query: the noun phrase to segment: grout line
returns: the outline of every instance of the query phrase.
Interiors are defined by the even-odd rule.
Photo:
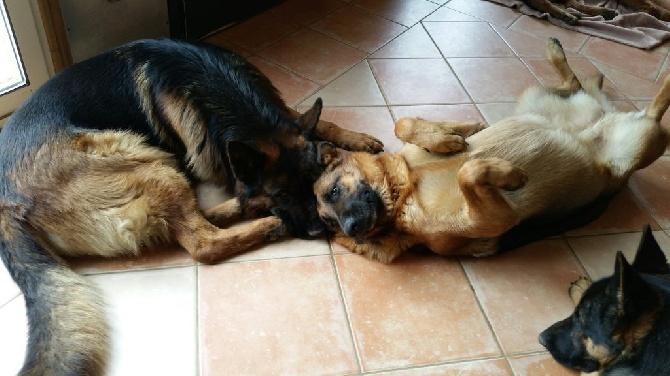
[[[355,334],[350,314],[350,308],[347,302],[342,286],[342,282],[340,276],[339,270],[335,261],[335,255],[332,248],[332,244],[329,240],[329,246],[331,251],[330,258],[333,269],[335,275],[335,279],[336,283],[340,296],[341,301],[348,327],[357,364],[359,373],[363,373],[363,370],[361,356]]]
[[[23,294],[19,291],[20,292],[16,292],[18,293],[7,300],[7,301],[1,304],[0,305],[0,309],[4,308],[6,306],[13,301],[18,298]]]
[[[487,325],[491,333],[500,352],[503,357],[507,358],[507,354],[503,347],[500,339],[497,333],[494,329],[489,317],[485,310],[483,305],[481,302],[476,290],[466,269],[462,262],[462,258],[458,257],[457,259],[460,267],[474,296],[480,311],[484,317]]]

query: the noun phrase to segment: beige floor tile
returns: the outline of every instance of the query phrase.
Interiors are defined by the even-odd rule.
[[[551,356],[545,353],[545,354],[514,357],[510,358],[509,360],[516,376],[576,376],[581,374],[577,371],[571,370],[563,367],[551,358]]]
[[[471,103],[471,101],[464,89],[443,59],[371,59],[370,64],[375,74],[389,105],[444,104]]]
[[[336,255],[335,260],[361,361],[364,371],[369,371],[484,357],[499,355],[499,349],[481,312],[465,276],[456,260],[435,256],[406,256],[389,265],[371,261],[359,255]]]
[[[537,84],[537,80],[518,58],[506,58],[495,57],[491,58],[449,58],[448,62],[467,91],[476,103],[501,102],[514,102],[527,87]]]
[[[509,8],[483,0],[452,0],[447,2],[446,7],[450,8],[463,13],[473,16],[490,23],[506,27],[510,26],[516,20],[520,17],[519,13]]]
[[[442,53],[446,58],[457,57],[511,57],[516,55],[510,48],[496,32],[491,27],[487,22],[428,22],[423,25]]]
[[[442,56],[434,43],[422,25],[417,25],[412,27],[381,48],[371,55],[371,58],[441,58]]]
[[[633,193],[661,227],[665,229],[670,229],[670,202],[668,198],[670,194],[670,158],[666,157],[662,157],[646,168],[638,171],[634,173],[629,181],[629,187]]]
[[[406,369],[395,371],[373,373],[370,375],[399,376],[497,376],[512,375],[507,364],[504,359],[495,359],[493,360],[487,360],[440,365],[441,366],[432,366],[417,368]]]
[[[355,373],[358,369],[352,341],[330,256],[238,263],[199,267],[199,306],[201,375],[270,375],[287,374],[310,375],[330,374],[335,375]]]
[[[409,27],[415,24],[428,15],[437,9],[440,6],[428,0],[354,0],[351,4],[358,7],[387,19],[394,21],[402,25]]]
[[[2,355],[0,359],[0,375],[16,375],[22,366],[25,355],[27,340],[27,332],[28,330],[24,298],[19,296],[0,307],[0,352]]]
[[[320,85],[308,80],[264,59],[257,57],[252,57],[248,60],[257,67],[261,72],[267,76],[280,93],[282,98],[288,107],[292,107],[296,105],[309,95],[320,88]]]
[[[551,324],[568,316],[574,307],[567,294],[569,284],[583,274],[581,267],[568,247],[561,238],[537,242],[503,254],[480,259],[463,259],[462,263],[483,308],[506,354],[511,355],[522,352],[543,350],[537,339],[538,334]]]
[[[364,60],[305,100],[306,103],[313,103],[319,97],[323,98],[324,106],[384,106],[386,103],[368,63]]]
[[[107,315],[110,321],[112,350],[109,371],[109,376],[118,375],[197,375],[196,272],[195,266],[169,269],[95,275],[88,277],[101,288],[107,307]]]
[[[607,235],[578,237],[566,239],[586,271],[591,278],[595,280],[610,275],[614,272],[616,253],[619,251],[623,252],[628,261],[632,263],[639,244],[641,239],[642,232],[632,232]],[[654,235],[657,241],[668,257],[670,258],[670,238],[664,231],[653,231]]]
[[[4,264],[0,263],[0,308],[6,303],[15,298],[21,293],[18,287],[14,282],[11,276],[8,271],[4,266]]]

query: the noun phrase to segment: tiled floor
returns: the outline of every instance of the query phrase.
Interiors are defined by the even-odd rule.
[[[670,251],[670,157],[664,157],[648,168],[635,174],[602,218],[580,229],[503,255],[482,259],[441,258],[429,255],[411,255],[387,266],[368,261],[322,239],[311,241],[293,240],[275,244],[213,266],[197,265],[180,249],[158,250],[138,259],[78,260],[72,264],[104,290],[113,328],[112,375],[334,375],[357,374],[422,375],[572,375],[555,363],[537,342],[538,331],[572,311],[566,292],[568,283],[584,273],[596,278],[611,273],[617,249],[633,255],[643,224],[651,223],[661,244]],[[659,88],[658,79],[667,75],[668,47],[647,52],[567,31],[482,0],[289,0],[280,6],[207,39],[246,56],[273,80],[289,105],[304,110],[319,95],[325,102],[324,118],[356,130],[368,132],[382,139],[390,152],[402,146],[393,135],[393,120],[405,116],[420,116],[431,119],[482,119],[492,123],[510,113],[516,96],[529,84],[556,82],[552,71],[544,58],[546,37],[560,38],[579,76],[601,71],[606,75],[606,89],[622,108],[632,109],[646,105]],[[0,273],[0,375],[14,374],[21,362],[26,332],[22,297],[3,269]]]

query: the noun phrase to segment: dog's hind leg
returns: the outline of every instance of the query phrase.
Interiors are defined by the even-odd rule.
[[[458,122],[454,121],[434,122],[418,118],[402,118],[396,122],[394,131],[396,136],[402,141],[416,145],[432,152],[446,153],[464,150],[466,144],[465,139],[471,135],[485,128],[485,124],[478,122]]]
[[[556,94],[567,97],[579,91],[583,87],[568,64],[563,48],[559,40],[555,38],[549,38],[547,44],[547,56],[550,63],[556,71],[561,79],[561,83],[559,86],[551,88]]]
[[[464,233],[459,235],[473,238],[490,237],[497,237],[520,222],[520,216],[500,190],[515,190],[524,186],[527,180],[527,175],[523,170],[508,161],[497,158],[468,160],[460,169],[458,173],[458,180],[460,189],[467,203],[462,213],[466,218],[452,219],[462,223],[454,223],[454,227],[459,227],[467,229]]]

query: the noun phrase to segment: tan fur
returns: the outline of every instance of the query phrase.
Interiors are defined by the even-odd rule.
[[[172,156],[157,148],[148,146],[141,137],[130,133],[105,131],[105,132],[80,134],[66,143],[46,143],[29,158],[22,173],[33,178],[22,180],[21,190],[34,200],[28,220],[47,247],[62,255],[76,256],[93,254],[108,257],[126,254],[137,254],[142,247],[176,240],[199,262],[213,262],[282,235],[284,230],[280,220],[273,217],[265,218],[233,230],[219,229],[206,220],[199,210],[189,182],[178,169]]]
[[[342,214],[337,205],[326,198],[334,185],[340,184],[340,203],[350,199],[361,182],[366,182],[379,196],[386,207],[377,216],[373,227],[363,236],[353,239],[338,230],[334,240],[353,251],[383,262],[390,262],[412,245],[423,245],[440,254],[483,256],[497,251],[496,238],[523,220],[540,216],[558,215],[587,204],[598,198],[613,194],[623,187],[631,173],[650,164],[664,153],[669,136],[657,122],[670,101],[670,78],[666,81],[650,110],[627,113],[618,112],[600,90],[601,76],[580,83],[568,65],[559,42],[553,39],[548,42],[548,58],[564,81],[556,88],[531,87],[521,96],[515,115],[477,133],[479,124],[432,123],[421,119],[399,119],[395,133],[407,143],[399,153],[374,155],[348,152],[335,149],[322,150],[322,160],[329,162],[329,168],[315,184],[319,213],[326,222]],[[451,145],[456,135],[462,136],[462,152],[446,154],[442,152],[460,149]]]

